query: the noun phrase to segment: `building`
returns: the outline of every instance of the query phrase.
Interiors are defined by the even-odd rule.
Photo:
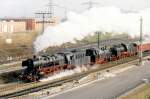
[[[0,19],[0,33],[10,33],[25,32],[29,32],[33,31],[40,32],[43,30],[43,21],[40,20],[35,18],[2,18],[4,19]],[[54,17],[50,20],[49,18],[44,21],[44,27],[47,28],[49,26],[54,26],[60,22],[59,18],[58,17]]]
[[[24,32],[31,31],[35,31],[35,19],[20,18],[7,18],[3,19],[0,19],[0,31],[1,33],[10,32],[8,33],[12,32],[10,33],[19,32]]]

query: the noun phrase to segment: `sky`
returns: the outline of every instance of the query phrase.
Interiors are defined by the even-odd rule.
[[[49,0],[0,0],[0,17],[25,17],[23,16],[29,17],[33,17],[35,16],[34,13],[40,11],[47,9],[46,5],[48,4]],[[129,11],[130,10],[134,11],[138,10],[142,10],[146,8],[150,8],[150,0],[92,0],[90,1],[97,2],[99,3],[94,7],[103,6],[113,6],[118,7],[125,10]],[[87,1],[89,0],[53,0],[54,4],[56,4],[60,6],[66,7],[67,9],[67,11],[74,11],[80,13],[85,10],[89,6],[85,5],[82,5],[82,3]],[[65,15],[64,14],[65,11],[64,8],[62,8],[54,7],[54,11],[56,16],[60,16],[62,19]]]

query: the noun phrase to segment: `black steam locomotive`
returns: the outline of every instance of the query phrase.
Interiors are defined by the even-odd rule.
[[[61,53],[57,53],[52,55],[46,55],[34,56],[33,58],[29,59],[26,60],[22,62],[22,66],[27,68],[22,72],[21,77],[22,79],[32,81],[37,81],[41,78],[45,77],[46,76],[54,75],[54,74],[63,70],[72,69],[76,68],[78,66],[84,66],[98,64],[102,64],[106,63],[110,61],[114,61],[120,59],[120,58],[129,57],[137,54],[137,44],[133,43],[128,43],[130,44],[120,44],[109,47],[106,46],[99,49],[100,48],[90,48],[77,50],[77,49],[70,51]]]

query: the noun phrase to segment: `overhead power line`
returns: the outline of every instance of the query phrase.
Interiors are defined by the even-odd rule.
[[[81,4],[84,5],[88,5],[88,9],[87,7],[88,10],[92,8],[94,7],[92,6],[99,4],[98,2],[94,2],[90,0]]]
[[[51,15],[51,13],[47,12],[46,12],[40,11],[42,12],[38,12],[34,14],[39,15],[39,17],[42,17],[42,21],[37,21],[37,23],[42,23],[42,32],[44,32],[45,27],[45,23],[53,23],[50,21],[45,21],[45,19],[47,15]]]
[[[49,0],[49,2],[46,6],[50,9],[48,9],[49,11],[47,12],[51,13],[50,16],[50,18],[52,18],[54,14],[54,6],[58,6],[57,5],[53,3],[53,0]]]

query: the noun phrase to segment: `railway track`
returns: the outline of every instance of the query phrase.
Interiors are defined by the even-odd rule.
[[[6,64],[0,65],[0,75],[6,73],[13,72],[14,71],[21,70],[22,69],[21,65],[21,61],[16,61],[18,62],[14,62]]]
[[[93,69],[85,72],[79,73],[69,76],[63,77],[58,79],[52,80],[54,81],[40,82],[24,83],[19,84],[11,86],[1,87],[0,90],[0,98],[8,98],[24,95],[30,93],[39,91],[43,89],[45,89],[56,86],[60,85],[64,83],[69,82],[80,79],[86,76],[91,73],[92,73],[105,69],[119,65],[125,63],[131,64],[135,63],[134,64],[138,62],[139,61],[135,59],[139,58],[136,56],[132,56],[134,57],[130,57],[122,59],[116,61],[110,62],[106,64],[100,65],[98,69]],[[150,52],[148,52],[144,53],[144,55],[145,57],[149,55],[150,55]]]

